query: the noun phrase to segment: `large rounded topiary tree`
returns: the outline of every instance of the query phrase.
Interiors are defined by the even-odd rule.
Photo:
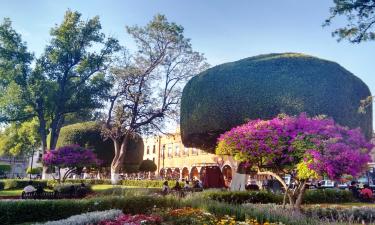
[[[194,77],[188,82],[183,91],[181,103],[181,134],[184,145],[213,151],[218,137],[222,133],[251,119],[270,119],[281,113],[285,113],[289,115],[297,115],[304,111],[310,116],[323,114],[333,118],[339,124],[353,128],[360,127],[367,138],[371,138],[372,128],[372,113],[371,106],[365,115],[358,112],[360,101],[371,94],[365,83],[337,63],[301,54],[287,53],[283,54],[271,54],[252,57],[229,63],[219,65],[209,69]]]
[[[78,123],[62,127],[57,144],[57,148],[64,146],[73,144],[77,144],[84,147],[92,149],[97,155],[99,159],[103,161],[102,167],[108,167],[110,166],[114,156],[114,146],[111,140],[104,141],[101,132],[101,128],[99,124],[95,122],[85,122],[81,123]],[[143,149],[144,147],[143,142],[140,136],[130,141],[129,147],[125,157],[124,164],[127,165],[138,165],[142,162],[143,156]]]

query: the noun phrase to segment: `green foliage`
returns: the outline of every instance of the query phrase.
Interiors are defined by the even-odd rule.
[[[81,184],[60,184],[62,185],[58,185],[54,186],[53,190],[64,194],[72,194],[72,190],[74,194],[74,192],[83,191],[87,194],[88,193],[92,193],[93,189],[92,191],[91,185],[86,185],[86,183],[84,187],[83,188]]]
[[[262,203],[266,204],[269,203],[278,203],[278,204],[282,203],[283,199],[283,195],[279,194],[275,194],[270,192],[262,191],[214,191],[212,192],[206,192],[204,193],[205,197],[209,199],[232,204],[234,204],[255,203],[253,204]]]
[[[303,202],[306,204],[313,204],[332,203],[343,203],[354,202],[356,201],[351,192],[350,191],[333,189],[322,189],[320,190],[307,190],[304,195]]]
[[[30,169],[32,168],[30,167],[28,167],[26,171],[27,174],[33,174],[31,175],[41,174],[43,169],[42,167],[38,167]]]
[[[258,119],[270,119],[281,113],[285,113],[289,115],[297,115],[305,111],[309,116],[324,115],[331,117],[339,124],[353,128],[360,127],[366,136],[370,139],[372,132],[372,113],[371,106],[366,114],[358,113],[360,101],[371,95],[368,87],[357,77],[336,63],[305,55],[292,53],[271,54],[252,57],[229,63],[222,64],[209,69],[192,78],[184,88],[181,101],[181,130],[182,140],[185,146],[205,149],[210,151],[214,150],[218,136],[228,130],[249,120]]]
[[[10,126],[6,127],[2,133],[0,130],[0,155],[10,155],[15,156],[24,155],[29,156],[40,144],[40,136],[38,133],[38,121],[34,118],[33,120],[20,123],[11,123]]]
[[[150,212],[155,207],[160,208],[173,207],[179,204],[177,199],[172,199],[160,197],[146,196],[134,196],[130,198],[113,197],[111,198],[101,198],[78,200],[53,200],[37,201],[33,200],[17,201],[0,201],[0,224],[16,224],[29,222],[39,222],[51,220],[57,220],[69,217],[70,216],[92,211],[101,211],[111,209],[122,209],[124,213],[129,213],[133,214]]]
[[[155,172],[157,169],[157,165],[151,160],[143,160],[140,165],[139,167],[139,171],[144,172]]]
[[[2,184],[4,190],[17,189],[22,189],[28,185],[29,181],[29,180],[11,179],[2,179],[1,181],[0,179],[0,184]],[[33,180],[33,186],[41,185],[43,188],[47,187],[47,181],[43,180]]]
[[[11,170],[11,166],[6,164],[0,164],[0,175],[2,173],[9,172]]]
[[[375,19],[375,2],[371,0],[334,0],[334,6],[330,8],[331,15],[325,22],[325,26],[330,25],[332,20],[337,17],[346,17],[348,23],[344,26],[333,31],[332,35],[338,38],[339,41],[345,39],[346,39],[353,43],[359,43],[363,41],[371,41],[375,40],[375,33],[374,29]]]
[[[104,140],[101,134],[101,127],[98,123],[91,121],[93,122],[88,122],[78,123],[62,127],[60,133],[58,141],[56,145],[57,148],[64,146],[73,144],[77,144],[86,148],[92,149],[96,153],[98,158],[104,161],[103,167],[109,167],[114,157],[114,145],[111,139]],[[129,143],[127,151],[125,155],[124,165],[133,164],[139,165],[143,158],[143,147],[144,149],[142,138],[138,135],[132,139]]]
[[[161,188],[162,186],[164,181],[158,180],[122,180],[121,183],[124,186],[143,187],[141,188],[154,187]],[[105,184],[111,184],[111,180],[107,179],[67,179],[65,183],[66,184],[79,184],[83,182],[84,183],[88,185]],[[47,186],[49,187],[53,187],[57,185],[57,181],[53,180],[48,180],[47,182]],[[175,185],[175,181],[168,181],[170,187],[174,186]]]
[[[129,173],[138,173],[139,171],[139,164],[125,164],[122,169],[124,171],[122,172]]]

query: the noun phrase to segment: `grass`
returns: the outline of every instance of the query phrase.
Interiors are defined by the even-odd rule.
[[[0,196],[3,196],[1,197],[6,196],[6,197],[13,196],[21,196],[21,194],[23,190],[24,189],[16,189],[14,190],[1,190],[0,192]]]

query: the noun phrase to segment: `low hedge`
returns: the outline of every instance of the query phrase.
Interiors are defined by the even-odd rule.
[[[145,187],[143,188],[152,187],[156,187],[161,188],[164,181],[160,180],[122,180],[119,184],[126,186]],[[28,185],[29,180],[11,179],[2,179],[0,182],[0,190],[5,189],[21,189]],[[67,179],[64,184],[79,184],[83,182],[88,185],[111,184],[111,180],[107,179]],[[59,184],[56,180],[33,180],[33,186],[41,185],[45,188],[46,187],[52,188]],[[175,181],[168,181],[170,187],[175,186]]]
[[[303,202],[305,204],[312,204],[331,203],[340,203],[355,202],[357,201],[354,197],[351,192],[346,190],[332,189],[322,189],[318,190],[307,190],[304,195]]]
[[[236,191],[232,192],[226,191],[215,191],[204,193],[204,196],[210,199],[234,204],[253,203],[274,203],[278,204],[283,202],[283,194],[275,194],[270,192],[262,191]],[[324,189],[322,190],[307,190],[304,195],[303,202],[305,204],[310,204],[333,203],[340,203],[357,202],[350,191],[343,190],[329,189]]]
[[[172,208],[180,206],[178,199],[152,196],[135,196],[126,198],[118,197],[110,197],[89,199],[77,200],[51,200],[38,201],[34,200],[16,201],[4,201],[0,202],[0,224],[16,224],[34,222],[39,222],[63,219],[71,216],[93,211],[102,211],[112,209],[122,209],[124,213],[136,214],[139,213],[147,213],[153,210],[154,207],[161,208]]]
[[[282,203],[283,199],[283,195],[279,194],[275,194],[270,192],[262,191],[212,191],[214,192],[207,191],[209,192],[202,194],[207,198],[208,198],[212,200],[234,204],[253,203]]]
[[[30,180],[12,179],[3,179],[1,180],[0,181],[0,190],[5,189],[3,190],[16,189],[22,189],[28,185],[29,181]],[[40,185],[44,188],[45,188],[49,185],[47,185],[48,181],[44,180],[32,180],[33,182],[33,186],[37,186]]]

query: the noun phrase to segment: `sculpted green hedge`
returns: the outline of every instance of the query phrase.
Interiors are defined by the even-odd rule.
[[[339,124],[353,128],[360,127],[367,137],[371,138],[372,128],[372,111],[370,107],[366,114],[358,113],[360,101],[371,94],[367,85],[358,78],[338,64],[333,62],[301,54],[287,53],[284,54],[275,54],[261,55],[244,59],[234,62],[222,64],[209,69],[194,77],[188,82],[183,91],[181,103],[181,128],[182,142],[189,147],[198,147],[213,152],[217,138],[220,134],[251,119],[270,119],[281,113],[285,113],[289,115],[296,115],[304,111],[310,116],[323,114],[333,118]]]
[[[78,144],[81,146],[93,149],[98,156],[98,158],[104,161],[103,166],[110,166],[112,160],[114,156],[114,146],[112,141],[108,140],[104,141],[101,135],[101,130],[100,125],[95,122],[85,122],[83,123],[78,123],[62,127],[57,144],[57,148],[65,145],[74,144]],[[143,157],[143,142],[140,136],[130,141],[130,146],[126,154],[125,159],[125,164],[141,164]]]

